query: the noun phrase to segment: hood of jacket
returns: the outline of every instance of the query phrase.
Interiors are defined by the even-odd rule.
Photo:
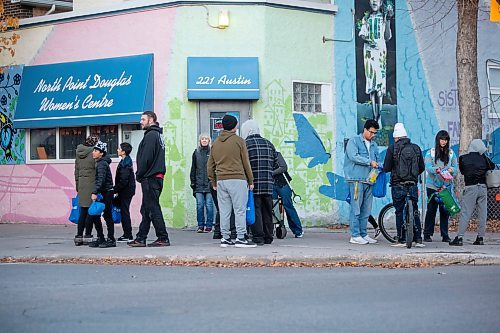
[[[487,149],[482,140],[478,139],[473,139],[475,140],[472,140],[469,146],[468,153],[478,152],[481,156],[482,155],[486,152]]]
[[[231,131],[223,130],[221,134],[220,134],[218,139],[222,141],[223,142],[227,141],[230,138],[236,135],[236,133]]]
[[[93,149],[93,147],[84,145],[85,144],[81,144],[77,146],[76,152],[76,156],[81,159],[85,159],[88,155],[92,153]]]
[[[96,161],[104,161],[108,163],[109,164],[111,164],[112,161],[110,157],[109,158],[109,154],[107,154],[98,160]]]
[[[130,156],[125,156],[119,163],[120,166],[123,167],[132,167],[133,163],[132,164],[132,160]]]
[[[260,134],[260,130],[258,124],[255,120],[251,119],[246,121],[242,124],[241,131],[241,137],[245,140],[248,136],[256,134]]]
[[[146,135],[148,132],[152,131],[156,131],[160,133],[161,135],[163,131],[163,129],[158,126],[159,125],[154,124],[152,125],[151,125],[146,129],[144,134]]]

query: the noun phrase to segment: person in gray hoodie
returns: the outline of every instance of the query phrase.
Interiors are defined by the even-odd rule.
[[[76,190],[78,194],[78,202],[80,209],[80,213],[77,225],[77,234],[74,239],[75,246],[88,245],[92,240],[92,230],[95,218],[96,217],[88,215],[88,211],[89,207],[92,202],[91,198],[91,194],[94,187],[96,171],[95,162],[92,156],[93,146],[99,141],[99,137],[96,135],[90,135],[83,144],[78,145],[76,150],[75,167],[74,175],[75,177]]]
[[[495,168],[494,164],[485,154],[486,148],[482,140],[478,139],[473,139],[469,146],[468,153],[459,157],[459,171],[464,175],[465,187],[463,191],[461,213],[459,221],[459,227],[457,236],[448,244],[452,246],[463,246],[463,237],[468,226],[473,212],[477,207],[479,223],[478,236],[472,245],[484,245],[483,237],[485,233],[487,216],[487,197],[486,172]]]

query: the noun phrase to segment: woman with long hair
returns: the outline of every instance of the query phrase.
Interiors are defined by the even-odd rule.
[[[457,158],[454,152],[450,148],[450,137],[448,132],[444,130],[440,130],[436,135],[435,140],[435,147],[428,150],[425,157],[426,177],[426,191],[428,199],[432,197],[441,187],[450,185],[457,173]],[[448,226],[449,214],[443,205],[439,205],[433,198],[428,201],[424,227],[424,241],[428,242],[432,242],[432,238],[434,231],[436,215],[438,208],[440,217],[440,232],[443,242],[450,242],[448,231]]]

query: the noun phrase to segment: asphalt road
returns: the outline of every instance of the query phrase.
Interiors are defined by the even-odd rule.
[[[500,325],[500,266],[463,266],[392,270],[367,268],[319,269],[247,268],[240,269],[132,266],[59,265],[2,264],[0,268],[0,332],[7,332],[224,332],[424,332],[498,332]]]

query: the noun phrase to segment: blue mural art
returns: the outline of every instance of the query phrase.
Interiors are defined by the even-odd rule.
[[[19,130],[14,128],[12,120],[18,99],[22,75],[23,66],[4,67],[0,75],[0,164],[22,164],[25,162],[24,157],[25,153],[24,144],[24,130]]]
[[[297,141],[285,141],[285,143],[294,143],[296,149],[294,153],[302,158],[313,158],[308,164],[308,168],[312,168],[320,164],[326,164],[331,157],[330,153],[326,151],[325,147],[319,135],[303,114],[297,113],[293,113],[294,118],[298,134],[298,138]]]

